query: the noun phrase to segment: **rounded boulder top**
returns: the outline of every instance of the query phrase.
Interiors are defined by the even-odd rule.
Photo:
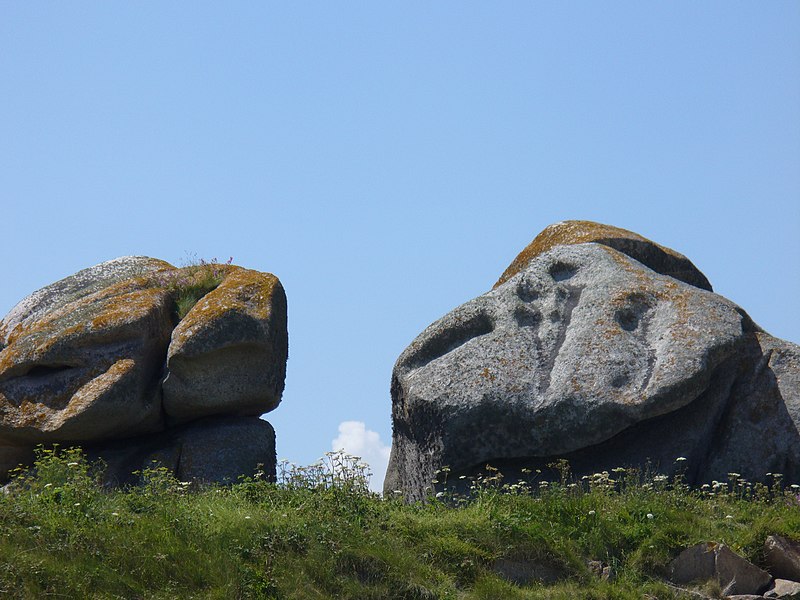
[[[521,271],[536,257],[559,245],[572,245],[588,243],[596,243],[608,246],[638,261],[659,274],[666,275],[707,291],[713,291],[711,285],[706,277],[688,258],[674,250],[660,245],[634,232],[613,226],[582,220],[568,220],[553,224],[547,227],[524,249],[517,256],[503,273],[493,288],[496,288]]]

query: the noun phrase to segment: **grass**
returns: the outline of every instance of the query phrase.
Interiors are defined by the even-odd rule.
[[[164,288],[172,294],[175,312],[178,320],[183,319],[197,302],[205,295],[219,286],[225,275],[224,267],[231,264],[232,258],[222,264],[215,259],[208,261],[203,259],[191,261],[179,269],[159,272],[149,277],[148,284]]]
[[[18,474],[0,498],[0,596],[16,598],[222,598],[495,599],[609,599],[674,598],[674,593],[660,580],[668,563],[681,548],[706,539],[723,542],[758,564],[763,540],[772,533],[797,538],[800,531],[800,506],[795,489],[749,485],[736,477],[711,489],[690,491],[680,481],[641,477],[637,472],[622,470],[581,481],[503,486],[499,473],[475,480],[469,497],[447,492],[425,504],[407,504],[368,493],[365,466],[345,454],[329,454],[324,463],[302,468],[284,464],[277,484],[258,476],[230,487],[200,487],[176,481],[162,468],[146,469],[144,486],[123,490],[104,489],[97,481],[100,467],[88,464],[79,449],[39,449],[35,468]],[[503,578],[494,570],[500,559],[518,565],[539,564],[561,575],[556,582],[517,585]],[[610,581],[601,580],[586,564],[591,559],[610,566],[616,576]]]

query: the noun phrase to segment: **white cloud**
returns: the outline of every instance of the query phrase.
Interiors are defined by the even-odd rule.
[[[382,491],[383,481],[390,456],[390,446],[385,445],[377,432],[367,429],[365,423],[360,421],[344,421],[338,425],[339,435],[332,442],[332,451],[343,450],[348,453],[359,457],[370,466],[372,475],[370,482],[370,489],[378,492]]]

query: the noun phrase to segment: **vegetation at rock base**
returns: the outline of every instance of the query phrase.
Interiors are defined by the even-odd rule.
[[[699,541],[718,540],[758,564],[763,540],[770,534],[800,537],[800,502],[796,487],[783,489],[778,476],[771,486],[751,485],[732,473],[730,480],[701,490],[688,490],[679,478],[648,477],[624,468],[575,482],[566,474],[561,482],[531,482],[504,486],[496,471],[473,481],[470,498],[445,491],[423,504],[409,504],[368,493],[366,468],[353,457],[331,453],[323,463],[302,468],[283,463],[277,484],[257,476],[228,487],[198,487],[175,480],[165,469],[156,466],[144,472],[145,486],[121,490],[105,489],[97,482],[100,466],[88,464],[79,449],[39,449],[35,468],[18,474],[0,495],[0,596],[12,598],[239,598],[436,599],[542,598],[629,599],[677,597],[660,579],[669,560],[682,548]],[[544,564],[561,579],[550,583],[513,584],[497,573],[504,564]],[[591,559],[610,565],[614,578],[605,582],[587,566]]]

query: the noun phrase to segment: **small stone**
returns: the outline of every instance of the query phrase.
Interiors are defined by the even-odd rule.
[[[764,593],[764,597],[769,598],[774,598],[782,600],[800,600],[800,582],[778,578],[776,578],[768,591]]]

